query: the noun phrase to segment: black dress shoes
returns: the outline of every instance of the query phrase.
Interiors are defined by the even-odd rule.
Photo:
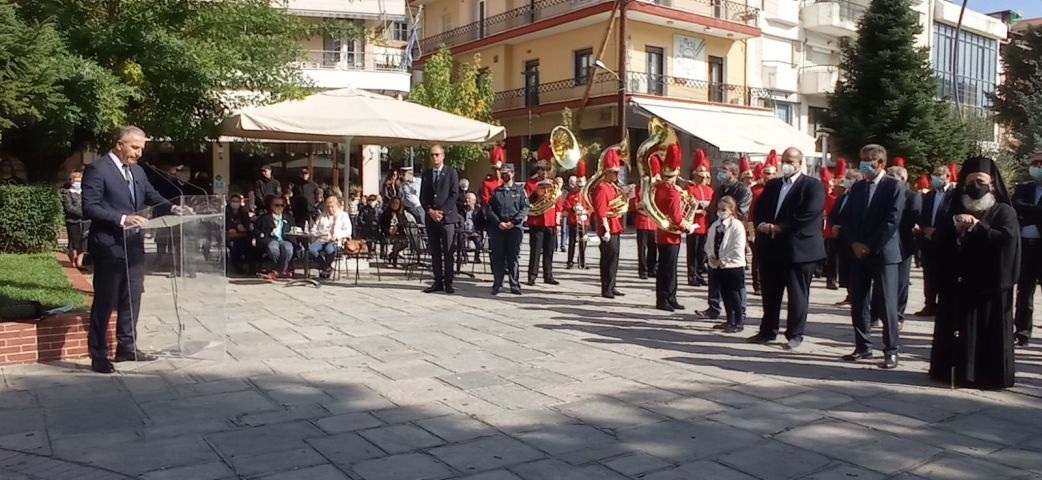
[[[719,316],[719,312],[707,309],[703,311],[699,311],[695,312],[695,316],[700,319],[717,320]]]
[[[601,296],[604,298],[609,299],[614,299],[615,297],[612,293],[608,292],[602,292]]]
[[[522,295],[522,290],[518,287],[511,287],[510,289],[510,293],[516,295]]]
[[[137,361],[141,362],[154,361],[158,359],[158,357],[139,350],[135,352],[117,352],[114,359],[115,362]]]
[[[895,353],[890,353],[884,355],[884,361],[879,364],[879,368],[886,369],[893,369],[897,367],[899,362],[898,359],[898,355]]]
[[[442,291],[445,289],[443,285],[433,285],[423,290],[424,293],[433,293],[437,292]]]
[[[613,296],[620,297],[625,296],[625,294],[618,290],[614,289],[611,292]]]
[[[554,279],[550,279],[544,281],[545,284],[554,285],[559,285],[560,283],[560,282]]]
[[[450,285],[445,287],[444,290],[446,294],[451,294],[455,293],[455,289],[454,287]]]
[[[759,333],[747,339],[747,343],[758,344],[767,344],[775,339],[768,336]]]
[[[672,312],[676,309],[667,303],[667,304],[658,303],[655,308],[659,310],[661,310],[669,312]]]
[[[1024,348],[1029,346],[1030,338],[1025,336],[1017,335],[1015,338],[1015,345],[1014,343],[1015,348]]]
[[[536,282],[536,280],[534,279],[530,279],[527,281],[527,285],[530,286],[534,286]]]
[[[841,359],[845,361],[852,362],[873,357],[873,351],[869,350],[860,352],[856,351],[850,354],[844,355]]]
[[[495,296],[499,294],[500,290],[500,288],[492,288],[491,293],[492,296]]]
[[[112,362],[107,359],[91,359],[91,370],[98,373],[105,374],[112,374],[116,371]]]
[[[681,303],[680,305],[677,301],[673,300],[673,301],[669,302],[669,304],[672,308],[676,310],[681,311],[685,310],[685,308]]]
[[[639,274],[638,278],[642,280],[645,280],[649,278],[647,274]]]
[[[923,317],[935,316],[935,308],[927,306],[912,315]]]
[[[838,290],[839,288],[835,281],[829,280],[828,279],[826,288],[829,290]]]

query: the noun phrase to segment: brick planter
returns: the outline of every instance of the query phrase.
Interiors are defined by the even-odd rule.
[[[89,311],[84,310],[48,317],[40,321],[31,320],[0,323],[0,365],[46,362],[85,357],[88,355],[87,335],[89,326]],[[62,253],[54,253],[65,274],[74,288],[86,294],[88,306],[92,301],[92,288],[86,277],[71,264]],[[115,345],[115,314],[109,321],[108,341],[110,345]]]

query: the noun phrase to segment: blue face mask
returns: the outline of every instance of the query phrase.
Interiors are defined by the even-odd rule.
[[[869,178],[873,178],[875,170],[874,162],[868,161],[861,161],[859,165],[859,171],[864,175]]]
[[[1029,168],[1029,173],[1032,178],[1038,180],[1042,180],[1042,167],[1032,166],[1030,167]]]
[[[941,188],[946,184],[945,180],[940,177],[936,175],[932,175],[931,178],[931,186],[934,188]]]
[[[726,172],[720,171],[721,172],[717,172],[716,177],[719,183],[726,183],[728,176]]]

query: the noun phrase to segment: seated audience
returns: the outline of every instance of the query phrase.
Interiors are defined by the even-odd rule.
[[[324,209],[316,220],[311,225],[309,235],[311,239],[309,246],[309,253],[317,264],[320,271],[320,278],[327,279],[331,276],[332,266],[338,252],[342,247],[343,241],[349,238],[352,233],[352,226],[349,216],[343,209],[338,197],[331,195],[325,199]]]
[[[290,269],[290,265],[294,252],[293,243],[288,239],[288,235],[294,223],[291,215],[285,211],[287,203],[282,196],[272,196],[268,208],[268,212],[259,217],[256,226],[257,247],[262,252],[266,253],[271,257],[275,264],[274,270],[266,275],[267,280],[273,280],[277,278],[292,278],[292,273]]]

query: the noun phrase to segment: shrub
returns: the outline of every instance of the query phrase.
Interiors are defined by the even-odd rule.
[[[52,186],[44,185],[8,185],[0,187],[0,253],[39,253],[52,251],[56,248],[59,231],[64,220],[64,213],[59,191]]]

